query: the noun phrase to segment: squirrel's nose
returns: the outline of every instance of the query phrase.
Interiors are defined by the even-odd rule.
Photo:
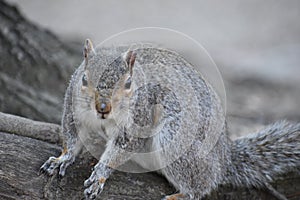
[[[96,104],[96,109],[99,113],[104,114],[106,114],[110,112],[111,108],[110,103],[108,102],[102,101],[101,103],[101,101]]]
[[[106,103],[101,103],[101,105],[100,110],[103,111],[105,110],[107,106]]]

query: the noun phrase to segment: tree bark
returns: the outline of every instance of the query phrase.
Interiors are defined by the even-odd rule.
[[[31,23],[24,18],[15,7],[8,4],[4,1],[0,0],[0,69],[0,86],[1,90],[0,97],[0,111],[16,114],[34,119],[58,123],[60,120],[62,105],[62,101],[64,92],[71,74],[76,66],[79,64],[81,58],[80,53],[74,50],[62,42],[54,35],[50,32]]]
[[[0,118],[1,122],[0,127],[0,199],[6,200],[17,199],[83,199],[83,181],[88,178],[91,173],[92,167],[98,161],[85,150],[79,155],[74,164],[68,168],[66,176],[60,179],[56,176],[50,177],[38,174],[40,166],[51,156],[59,156],[61,149],[57,144],[50,143],[58,140],[49,139],[49,134],[56,138],[59,136],[58,127],[56,124],[43,123],[1,113]],[[156,200],[160,199],[166,194],[171,194],[175,191],[164,178],[154,172],[138,174],[120,172],[116,172],[111,176],[106,185],[100,199],[115,200],[132,200],[143,199]],[[208,197],[204,198],[208,200],[221,199],[241,200],[239,199],[259,199],[263,200],[276,199],[270,194],[263,190],[243,188],[233,188],[229,185],[221,186]],[[290,173],[279,177],[272,185],[280,192],[284,194],[290,199],[299,199],[300,183],[300,175],[296,173]],[[11,129],[12,125],[16,125],[17,129]],[[21,126],[26,128],[24,130],[17,128]]]

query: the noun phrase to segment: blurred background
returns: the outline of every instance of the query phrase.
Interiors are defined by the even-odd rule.
[[[18,5],[24,15],[32,21],[52,31],[65,40],[74,40],[82,41],[86,38],[91,38],[96,45],[113,34],[132,28],[150,26],[156,26],[174,29],[189,35],[201,43],[208,51],[217,63],[220,68],[229,67],[234,67],[237,73],[248,73],[265,76],[271,79],[275,78],[284,82],[288,79],[300,80],[294,72],[297,68],[300,73],[300,2],[296,0],[267,0],[263,1],[257,0],[232,0],[190,1],[186,2],[175,0],[153,1],[142,0],[120,1],[115,0],[105,1],[93,1],[67,0],[61,1],[15,0],[8,0]]]
[[[249,127],[254,127],[283,118],[300,121],[300,14],[300,0],[242,0],[181,1],[175,0],[141,0],[119,1],[114,0],[106,1],[90,1],[68,0],[61,1],[17,0],[8,0],[7,2],[15,4],[25,17],[39,26],[47,29],[56,34],[63,42],[77,44],[81,52],[81,45],[85,38],[91,38],[96,45],[113,34],[132,28],[150,26],[164,27],[174,29],[193,37],[205,47],[216,63],[224,79],[227,95],[227,104],[230,129],[238,135],[248,130]]]

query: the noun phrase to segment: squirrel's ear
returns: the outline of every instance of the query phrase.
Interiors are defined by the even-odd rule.
[[[136,53],[130,50],[131,51],[127,51],[124,56],[125,57],[123,57],[126,64],[130,72],[130,75],[132,75],[132,72],[136,57]]]
[[[87,65],[88,61],[88,57],[91,55],[95,54],[95,49],[94,51],[93,45],[90,39],[86,39],[84,46],[83,54],[84,56],[85,62]]]

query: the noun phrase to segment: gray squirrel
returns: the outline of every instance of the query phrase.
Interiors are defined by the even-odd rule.
[[[255,134],[233,141],[228,138],[224,113],[220,100],[214,89],[200,74],[196,72],[192,65],[176,52],[153,46],[148,46],[131,49],[127,46],[119,46],[107,49],[99,47],[94,49],[91,41],[87,39],[84,46],[84,61],[75,72],[66,91],[62,121],[63,151],[59,157],[50,157],[41,167],[42,171],[52,176],[58,170],[60,176],[64,176],[67,167],[73,163],[83,144],[79,136],[96,130],[106,144],[105,149],[89,178],[84,182],[86,199],[95,199],[103,189],[105,182],[113,172],[117,168],[130,160],[134,161],[146,169],[156,169],[177,189],[178,193],[163,197],[164,200],[195,200],[203,198],[219,185],[229,183],[235,186],[266,188],[279,199],[286,199],[283,195],[277,192],[270,184],[277,175],[296,169],[300,166],[300,124],[288,123],[284,121],[275,123]],[[149,159],[143,159],[135,156],[142,152],[159,152]]]

